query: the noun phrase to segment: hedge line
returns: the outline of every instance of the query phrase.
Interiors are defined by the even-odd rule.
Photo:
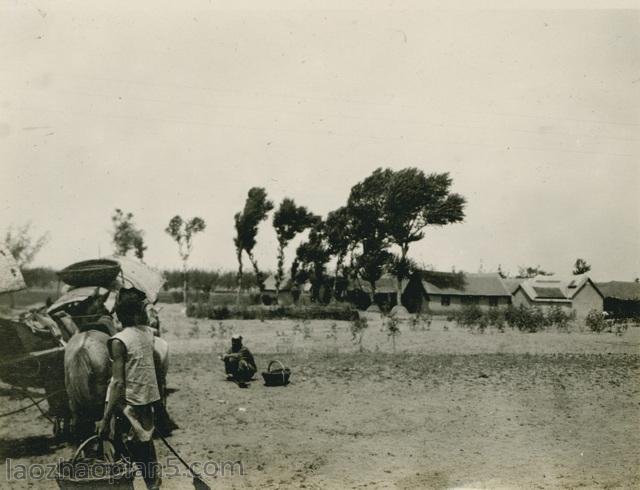
[[[194,303],[187,306],[187,316],[191,317],[221,320],[232,318],[239,319],[258,319],[262,320],[286,318],[297,319],[325,319],[351,321],[359,318],[358,311],[350,305],[341,304],[337,305],[285,306],[262,306],[258,305],[250,306],[219,306],[208,303]]]

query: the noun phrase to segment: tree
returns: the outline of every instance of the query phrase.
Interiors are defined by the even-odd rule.
[[[591,269],[591,265],[590,265],[583,259],[582,258],[578,258],[575,262],[573,271],[573,275],[579,275],[584,274],[590,271]]]
[[[129,212],[125,214],[121,209],[116,208],[111,218],[113,225],[113,234],[112,238],[115,248],[115,255],[122,256],[126,256],[129,251],[133,250],[135,255],[138,259],[142,260],[147,249],[144,243],[144,233],[141,229],[137,228],[133,220],[133,214]]]
[[[329,261],[331,256],[324,231],[324,223],[318,215],[313,218],[314,223],[310,230],[308,239],[299,245],[296,251],[296,257],[295,266],[292,266],[292,272],[295,272],[300,285],[304,283],[303,278],[309,280],[311,284],[311,297],[313,302],[320,302],[322,299],[320,294],[323,286],[326,286],[326,265]]]
[[[188,300],[187,295],[187,264],[193,248],[193,239],[196,234],[202,231],[206,228],[206,223],[201,217],[194,217],[189,220],[183,220],[181,216],[177,215],[170,220],[165,232],[171,236],[178,245],[179,254],[183,264],[182,270],[183,276],[183,300],[186,306]]]
[[[297,235],[313,224],[314,215],[302,206],[297,206],[292,199],[284,198],[279,207],[274,213],[272,222],[276,232],[278,243],[278,253],[277,270],[275,279],[276,285],[276,301],[278,301],[280,288],[284,275],[284,262],[285,256],[284,251],[289,242]]]
[[[29,265],[34,259],[37,254],[48,242],[50,237],[48,231],[37,237],[33,235],[30,221],[20,226],[10,226],[5,233],[4,244],[16,261],[21,269]]]
[[[381,277],[385,267],[393,255],[389,252],[378,243],[370,241],[365,241],[363,247],[362,252],[356,255],[355,263],[355,267],[359,276],[370,285],[370,298],[371,304],[375,304],[376,283]]]
[[[336,262],[333,285],[333,299],[339,299],[339,290],[338,286],[340,274],[342,271],[342,277],[345,287],[348,286],[347,269],[344,264],[346,257],[353,249],[355,242],[353,233],[352,220],[348,208],[343,206],[329,213],[325,222],[325,231],[330,255],[336,256]]]
[[[414,272],[418,271],[419,269],[418,265],[413,260],[408,257],[402,258],[400,255],[391,253],[385,267],[387,271],[397,278],[408,278]],[[396,305],[402,305],[399,301]]]
[[[238,275],[238,288],[240,289],[242,278],[242,251],[246,252],[254,269],[258,286],[261,293],[264,291],[264,276],[259,269],[257,262],[253,254],[253,250],[256,244],[256,238],[260,222],[267,219],[267,215],[274,207],[272,202],[267,199],[265,188],[254,187],[249,190],[243,211],[238,213],[234,216],[236,235],[234,239],[239,266]],[[238,290],[238,302],[240,292]]]
[[[532,278],[538,276],[538,275],[543,276],[548,276],[553,275],[553,272],[549,272],[545,271],[539,266],[530,266],[526,267],[518,266],[518,274],[515,278]]]
[[[506,273],[503,269],[501,264],[499,264],[498,267],[498,271],[497,271],[499,275],[502,279],[506,279],[508,277],[508,273]]]
[[[236,305],[240,306],[240,299],[243,281],[243,259],[242,254],[244,249],[243,238],[245,235],[244,229],[245,227],[243,215],[240,211],[234,215],[236,235],[233,240],[236,252],[236,256],[238,263],[238,271],[236,277],[236,285],[237,289],[236,296]]]
[[[384,197],[383,216],[390,242],[400,247],[400,254],[396,262],[397,292],[397,304],[401,306],[401,285],[403,280],[408,277],[411,268],[407,262],[407,255],[411,243],[420,240],[424,237],[424,229],[428,226],[441,226],[463,221],[464,217],[465,198],[458,194],[450,192],[452,180],[448,172],[425,175],[423,171],[413,167],[409,167],[395,172],[388,170],[390,173]]]
[[[31,264],[38,252],[46,245],[49,240],[49,233],[47,232],[35,237],[31,228],[31,223],[28,222],[20,226],[10,226],[7,230],[4,237],[4,246],[12,255],[21,270]],[[15,307],[15,301],[13,293],[9,293],[11,309]]]
[[[375,284],[381,276],[384,264],[389,260],[389,254],[386,250],[389,246],[389,242],[384,213],[388,186],[393,174],[391,170],[378,168],[368,177],[352,187],[348,200],[347,207],[352,224],[354,248],[360,247],[360,253],[354,254],[355,258],[354,267],[360,276],[371,285],[370,297],[373,304],[375,293]]]

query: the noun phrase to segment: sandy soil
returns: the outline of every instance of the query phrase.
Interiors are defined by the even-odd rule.
[[[432,324],[429,330],[402,325],[395,355],[380,322],[373,319],[363,341],[364,353],[352,344],[347,323],[336,322],[337,341],[331,334],[331,322],[253,322],[225,321],[222,336],[219,322],[184,319],[176,306],[165,306],[163,316],[172,351],[169,385],[176,390],[169,398],[170,411],[181,427],[169,440],[188,461],[242,461],[244,476],[236,470],[207,480],[216,488],[577,488],[638,488],[640,482],[640,339],[636,328],[624,334],[551,333],[521,334],[514,332],[474,334],[443,324]],[[33,409],[0,420],[0,459],[15,458],[13,463],[48,462],[70,455],[70,448],[52,445],[47,422]],[[227,345],[231,330],[243,334],[263,370],[270,359],[278,358],[293,369],[292,385],[282,388],[266,388],[257,380],[244,390],[225,380],[216,353]],[[0,411],[4,412],[25,404],[24,399],[12,399],[0,390]],[[166,477],[166,488],[189,488],[190,480],[184,477]],[[161,461],[166,462],[169,452],[156,442]],[[48,486],[32,482],[32,486],[56,488],[50,481]],[[0,473],[4,479],[7,465],[1,465]]]

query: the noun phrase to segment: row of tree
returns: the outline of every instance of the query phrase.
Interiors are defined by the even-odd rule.
[[[352,187],[346,204],[322,217],[297,204],[290,198],[284,198],[273,214],[272,222],[277,238],[277,269],[275,275],[276,298],[285,281],[285,251],[290,242],[301,233],[308,231],[307,238],[297,248],[286,284],[298,292],[304,283],[310,282],[312,300],[321,301],[321,290],[325,299],[341,299],[350,281],[368,282],[372,302],[376,289],[376,283],[384,272],[391,272],[397,278],[397,303],[401,305],[401,284],[417,267],[408,255],[411,243],[423,239],[426,227],[461,222],[464,218],[465,198],[451,191],[452,180],[448,173],[425,174],[422,170],[411,167],[396,171],[379,168],[366,178]],[[259,226],[275,208],[263,187],[249,189],[243,210],[234,215],[235,233],[234,242],[238,264],[235,280],[238,302],[242,290],[254,282],[263,293],[266,274],[260,270],[254,253]],[[115,254],[124,256],[132,252],[138,259],[143,260],[146,248],[144,233],[135,223],[133,214],[115,208],[112,218],[112,237]],[[193,249],[193,237],[206,229],[206,222],[200,217],[185,219],[176,214],[164,230],[176,242],[182,263],[182,277],[183,297],[186,302],[188,261]],[[49,238],[48,233],[35,238],[31,232],[30,224],[8,230],[4,242],[22,267],[27,266]],[[229,274],[218,273],[214,284],[205,284],[212,278],[205,273],[193,275],[194,286],[204,290],[220,285],[229,288]],[[520,267],[518,277],[551,274],[538,267]],[[248,282],[243,280],[243,257],[246,253],[254,271]],[[588,272],[592,267],[579,257],[574,265],[574,275]],[[333,258],[336,264],[332,275],[327,272],[327,265]]]
[[[425,229],[430,226],[441,226],[462,221],[466,202],[463,196],[451,191],[452,180],[448,172],[426,174],[418,168],[411,167],[400,170],[378,168],[369,176],[352,187],[346,204],[322,217],[312,213],[289,198],[283,200],[273,214],[272,223],[278,239],[276,282],[276,292],[283,285],[285,250],[290,241],[303,231],[308,230],[307,239],[298,246],[290,271],[291,287],[299,289],[304,282],[310,281],[312,299],[319,301],[322,288],[329,292],[326,297],[338,299],[350,280],[368,282],[372,301],[376,290],[376,283],[385,271],[393,273],[397,279],[398,304],[401,305],[401,284],[416,266],[409,257],[410,245],[424,237]],[[253,267],[259,288],[263,292],[265,275],[259,268],[254,253],[259,225],[274,208],[264,188],[255,187],[249,190],[244,208],[235,215],[235,244],[238,263],[238,285],[242,284],[243,266],[243,254],[247,255]],[[332,276],[327,273],[327,266],[333,257],[336,263]]]
[[[147,249],[144,239],[144,232],[134,223],[134,216],[131,212],[126,213],[117,208],[112,215],[112,240],[114,247],[114,255],[119,256],[125,256],[132,252],[139,260],[144,261],[144,254]],[[176,243],[178,247],[178,252],[182,262],[182,278],[183,302],[187,303],[187,293],[188,261],[193,249],[193,240],[195,235],[206,229],[206,222],[201,218],[196,216],[190,219],[183,219],[180,215],[176,215],[170,219],[165,231]]]

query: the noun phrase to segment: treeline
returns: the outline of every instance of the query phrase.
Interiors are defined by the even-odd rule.
[[[207,293],[217,290],[235,290],[237,283],[236,273],[232,271],[226,271],[216,270],[192,269],[187,271],[187,275],[189,283],[191,289]],[[35,288],[49,288],[56,285],[58,281],[57,270],[52,268],[44,267],[38,267],[34,268],[26,268],[22,270],[23,276],[28,287]],[[181,289],[183,285],[183,272],[180,270],[167,270],[162,272],[166,280],[164,287],[165,290],[174,289]],[[248,273],[243,275],[243,289],[252,289],[257,287],[256,279],[254,273]]]
[[[464,218],[465,198],[451,190],[453,182],[448,172],[426,174],[420,169],[411,167],[402,169],[378,168],[370,175],[353,186],[345,203],[324,216],[316,214],[287,197],[276,206],[268,197],[265,188],[255,187],[249,189],[243,209],[234,215],[234,243],[238,265],[237,273],[190,269],[188,263],[194,244],[194,237],[206,230],[206,221],[198,216],[187,218],[176,215],[170,219],[165,232],[175,241],[182,264],[182,271],[172,270],[166,273],[168,289],[182,288],[183,301],[188,302],[188,290],[207,292],[219,289],[236,291],[236,304],[240,305],[243,291],[257,287],[265,304],[278,300],[280,290],[289,287],[295,303],[306,284],[310,285],[311,301],[324,304],[332,299],[344,300],[348,284],[352,282],[367,283],[372,304],[376,289],[376,284],[386,271],[397,277],[397,305],[402,304],[400,283],[419,267],[409,258],[410,245],[422,239],[427,228],[461,222]],[[116,209],[112,216],[114,253],[122,256],[132,253],[142,261],[147,249],[143,230],[137,226],[132,213]],[[275,284],[275,298],[264,294],[267,274],[259,267],[255,252],[259,227],[273,211],[271,221],[277,237]],[[5,241],[15,258],[21,250],[31,251],[19,263],[30,286],[44,286],[58,280],[53,270],[45,268],[24,269],[44,242],[40,240],[34,244],[26,228],[17,235],[8,235]],[[285,251],[292,239],[306,231],[306,239],[296,248],[295,257],[290,264],[285,264]],[[244,258],[249,260],[251,272],[245,270]],[[331,261],[336,265],[329,271]]]
[[[36,267],[34,268],[23,268],[21,272],[22,272],[26,285],[32,288],[47,288],[58,283],[58,278],[55,269],[44,267]]]
[[[254,253],[260,223],[267,220],[273,209],[272,223],[277,237],[277,270],[275,276],[276,300],[280,289],[289,282],[295,299],[305,282],[310,284],[312,301],[325,302],[333,298],[341,300],[348,283],[357,280],[368,283],[372,304],[376,289],[376,284],[386,271],[397,277],[397,305],[402,304],[400,283],[418,268],[408,255],[411,244],[422,239],[427,226],[440,226],[463,221],[466,202],[463,196],[451,191],[452,180],[448,173],[425,174],[422,170],[411,167],[399,170],[378,168],[369,176],[352,187],[346,203],[323,217],[313,213],[290,198],[284,198],[277,208],[268,198],[266,190],[260,187],[251,188],[248,192],[244,208],[234,215],[235,229],[234,242],[238,264],[238,285],[243,284],[245,255],[250,261],[260,292],[264,292],[266,275],[260,269]],[[307,239],[297,247],[295,257],[288,269],[284,262],[286,247],[296,236],[308,230]],[[335,260],[335,269],[329,272],[328,263]]]
[[[218,270],[214,271],[201,269],[191,269],[187,271],[187,280],[190,288],[199,291],[207,293],[217,290],[225,290],[232,291],[236,289],[237,285],[237,276],[236,272]],[[165,290],[172,289],[178,289],[183,287],[183,270],[167,270],[163,272],[166,282],[164,286]],[[251,273],[243,274],[242,283],[242,288],[246,290],[255,288],[257,285],[255,274]]]

